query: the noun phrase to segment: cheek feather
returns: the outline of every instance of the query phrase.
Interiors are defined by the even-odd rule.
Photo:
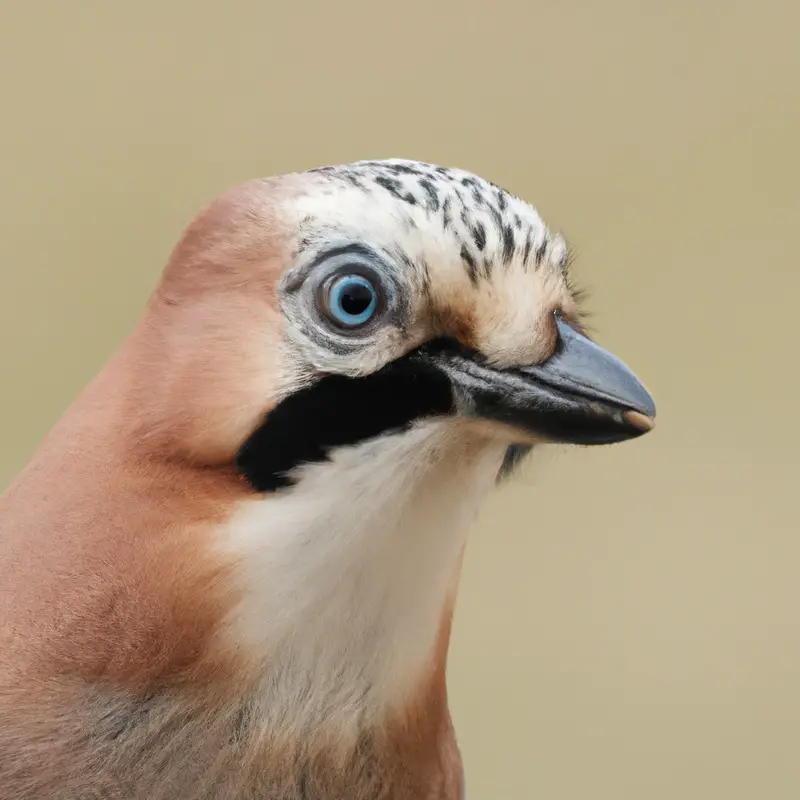
[[[244,293],[215,299],[200,300],[165,313],[157,306],[132,343],[127,365],[134,381],[125,418],[134,438],[150,451],[157,450],[207,466],[229,464],[240,444],[257,424],[265,409],[277,399],[283,375],[287,372],[282,346],[283,319],[275,309]]]

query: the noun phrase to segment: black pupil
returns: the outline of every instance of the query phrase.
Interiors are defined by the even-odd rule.
[[[353,316],[357,316],[363,313],[370,305],[372,301],[372,290],[366,285],[356,282],[352,282],[343,288],[340,294],[340,300],[342,309],[348,314]]]

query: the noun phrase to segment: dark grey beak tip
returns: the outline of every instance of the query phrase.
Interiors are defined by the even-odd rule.
[[[654,399],[647,390],[642,387],[642,393],[646,399],[642,402],[639,405],[635,410],[653,419],[654,420],[656,416],[656,407]]]
[[[653,397],[629,369],[624,364],[614,357],[617,362],[618,374],[620,379],[612,392],[618,396],[618,401],[621,405],[626,406],[632,411],[654,420],[656,416],[656,407]]]

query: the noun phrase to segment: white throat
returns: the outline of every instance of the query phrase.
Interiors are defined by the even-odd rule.
[[[503,458],[504,444],[478,436],[456,420],[419,423],[409,431],[336,451],[328,462],[302,467],[296,487],[246,503],[231,520],[225,550],[236,557],[243,598],[231,619],[234,641],[263,663],[266,692],[263,711],[279,725],[282,720],[312,727],[332,722],[345,728],[402,702],[431,664],[444,609],[455,586],[459,561],[468,529],[495,478]]]

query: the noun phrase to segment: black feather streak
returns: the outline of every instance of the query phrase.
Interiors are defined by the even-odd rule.
[[[478,271],[476,261],[465,244],[462,244],[461,251],[461,257],[467,269],[470,280],[473,284],[477,284],[478,278]]]
[[[498,199],[498,204],[501,212],[504,212],[507,208],[508,205],[507,200],[507,194],[504,190],[497,186],[497,191],[496,191]]]
[[[408,203],[412,205],[416,205],[417,201],[415,197],[409,192],[404,192],[404,188],[402,183],[395,179],[383,176],[379,176],[375,178],[375,183],[379,185],[388,191],[398,199]]]
[[[510,477],[515,473],[522,462],[529,454],[533,450],[533,445],[520,445],[510,445],[507,449],[497,477],[498,483],[503,481]]]
[[[345,177],[354,187],[363,191],[363,186],[356,176],[349,172],[345,173]]]
[[[515,247],[515,238],[513,228],[509,225],[505,225],[502,230],[503,248],[503,258],[506,263],[510,263]]]
[[[452,219],[450,213],[450,207],[451,201],[450,197],[446,197],[444,201],[442,209],[443,217],[443,227],[446,232],[452,223]]]
[[[528,262],[533,244],[533,232],[530,228],[527,233],[526,238],[523,255],[523,266],[527,268]]]
[[[426,204],[429,210],[436,211],[439,209],[440,205],[439,197],[432,183],[426,179],[420,179],[419,184],[427,196],[427,202]]]
[[[391,164],[387,166],[389,170],[398,174],[412,175],[417,176],[423,174],[420,169],[404,164]]]
[[[486,231],[484,225],[479,221],[477,221],[471,231],[475,244],[480,251],[484,250],[486,243]]]
[[[257,492],[271,492],[294,484],[291,471],[302,464],[325,461],[333,448],[355,444],[386,434],[404,431],[415,420],[452,413],[453,407],[451,384],[444,374],[427,365],[413,351],[373,374],[360,378],[331,375],[325,376],[312,386],[291,395],[268,413],[260,426],[243,445],[236,458],[237,467]]]
[[[535,256],[536,265],[539,266],[542,264],[544,257],[546,253],[549,242],[546,236],[539,246],[536,251]]]

